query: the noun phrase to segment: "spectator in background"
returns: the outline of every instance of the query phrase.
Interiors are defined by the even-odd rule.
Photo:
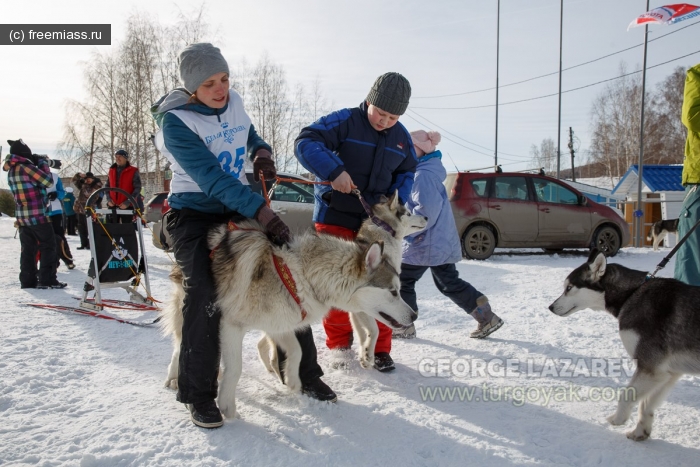
[[[73,207],[75,202],[75,197],[73,193],[74,189],[71,187],[65,187],[65,194],[63,198],[63,208],[65,224],[65,230],[67,235],[72,236],[76,236],[76,214]]]
[[[700,63],[687,70],[681,116],[682,122],[688,130],[685,149],[685,155],[682,176],[682,183],[685,187],[686,195],[681,208],[678,225],[678,238],[682,238],[700,219],[700,145]],[[675,278],[691,285],[700,286],[700,230],[695,230],[677,250],[674,274]]]
[[[16,202],[16,221],[18,225],[21,247],[19,280],[22,288],[64,288],[67,284],[58,281],[56,275],[57,264],[55,238],[50,222],[46,214],[46,191],[53,183],[47,159],[33,155],[29,147],[20,139],[15,141],[9,140],[10,152],[3,162],[3,170],[8,172],[8,184]],[[37,252],[41,255],[37,278]]]
[[[446,177],[446,171],[441,161],[441,152],[436,149],[436,145],[440,142],[441,136],[438,132],[418,130],[411,133],[418,161],[414,183],[411,194],[406,206],[412,214],[428,217],[428,224],[424,230],[405,237],[403,247],[403,255],[400,275],[401,283],[401,298],[418,313],[415,284],[429,268],[435,284],[439,291],[470,315],[477,321],[477,329],[470,333],[470,338],[484,338],[498,329],[503,325],[503,321],[492,312],[488,298],[467,282],[460,278],[455,264],[462,259],[462,251],[452,211],[443,182]],[[415,328],[413,324],[405,330],[394,332],[394,337],[413,338],[416,334]]]
[[[77,216],[77,221],[78,231],[80,238],[81,245],[76,249],[83,250],[90,248],[87,227],[87,215],[89,214],[86,209],[86,203],[91,194],[102,187],[101,181],[90,172],[85,173],[76,173],[72,180],[75,187],[79,190],[78,195],[74,204],[74,209]]]
[[[140,209],[143,215],[142,209],[139,205],[140,194],[142,186],[139,170],[129,163],[129,155],[127,151],[123,149],[118,149],[114,154],[116,162],[109,168],[107,183],[104,187],[119,188],[130,194],[136,202],[137,206],[132,206],[128,198],[122,193],[115,191],[109,191],[107,198],[107,207],[123,210],[129,209],[133,210]],[[109,222],[128,223],[133,221],[133,215],[118,215],[114,216],[110,216]]]
[[[53,181],[52,186],[47,189],[47,196],[48,202],[47,207],[47,211],[55,236],[57,255],[70,270],[75,268],[70,248],[64,234],[63,217],[63,204],[62,200],[65,196],[65,192],[61,180],[57,174],[52,172],[51,174]],[[60,265],[60,261],[57,260],[57,265]]]

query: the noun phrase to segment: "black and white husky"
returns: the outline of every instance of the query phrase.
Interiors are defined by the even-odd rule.
[[[637,441],[645,440],[650,436],[655,409],[661,405],[669,391],[683,374],[700,374],[700,287],[687,285],[674,279],[664,278],[645,279],[648,273],[627,268],[617,264],[607,264],[603,254],[594,250],[586,263],[571,272],[565,281],[563,294],[549,306],[549,310],[560,316],[568,316],[582,309],[605,310],[618,319],[620,336],[627,353],[637,361],[637,368],[625,393],[636,397],[620,398],[616,412],[607,419],[612,425],[622,425],[628,420],[636,402],[639,401],[639,419],[635,429],[627,433],[628,438]]]
[[[654,251],[657,251],[660,244],[669,233],[677,234],[678,218],[675,219],[663,220],[655,222],[652,226],[647,236],[647,241],[653,241],[653,247]]]
[[[293,391],[299,391],[302,383],[297,375],[302,352],[293,331],[320,321],[332,307],[355,313],[361,313],[381,322],[394,329],[404,329],[416,319],[416,314],[400,297],[399,271],[395,265],[394,253],[388,254],[380,241],[365,245],[333,236],[308,232],[293,238],[289,245],[277,246],[269,241],[260,222],[245,220],[237,224],[237,229],[228,229],[225,224],[211,230],[208,243],[213,250],[212,268],[218,295],[217,304],[222,313],[220,334],[222,367],[220,373],[218,404],[224,416],[231,418],[236,416],[235,392],[242,368],[242,341],[247,330],[262,330],[287,353],[284,371],[286,385]],[[163,329],[166,334],[172,335],[174,349],[165,385],[177,389],[178,367],[182,330],[183,278],[179,268],[174,267],[170,276],[175,285],[175,290],[163,314]],[[290,293],[290,275],[293,280],[292,290],[296,290],[296,297]]]

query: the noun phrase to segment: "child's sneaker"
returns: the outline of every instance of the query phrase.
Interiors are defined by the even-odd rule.
[[[412,339],[416,337],[416,330],[414,324],[412,324],[406,328],[399,330],[394,329],[392,332],[392,338]]]
[[[477,307],[469,314],[477,320],[478,324],[477,329],[470,333],[470,338],[483,338],[491,334],[500,328],[504,324],[503,320],[493,313],[489,303],[488,298],[482,295],[477,300]]]
[[[349,370],[352,364],[353,360],[353,353],[350,347],[341,347],[339,348],[331,349],[330,354],[330,368],[337,370]]]

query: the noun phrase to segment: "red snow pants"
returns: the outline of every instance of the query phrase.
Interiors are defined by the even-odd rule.
[[[324,328],[326,333],[326,344],[329,349],[346,348],[350,346],[353,331],[347,312],[333,308],[326,316],[323,321]],[[356,236],[356,232],[350,229],[343,227],[334,225],[319,223],[315,223],[315,228],[318,233],[325,233],[349,240],[353,240]],[[392,334],[392,330],[381,322],[377,322],[379,329],[379,334],[375,350],[375,353],[385,352],[389,354],[391,350]]]

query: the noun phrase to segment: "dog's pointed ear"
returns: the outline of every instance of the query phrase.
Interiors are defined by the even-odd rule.
[[[597,251],[597,255],[590,264],[590,269],[594,280],[598,281],[602,278],[605,273],[606,267],[606,259],[603,253]]]
[[[396,209],[399,201],[398,190],[395,190],[394,192],[389,199],[389,206],[391,210]]]
[[[596,247],[593,247],[590,251],[589,256],[587,262],[592,263],[600,252]]]
[[[368,271],[374,271],[379,265],[381,263],[383,250],[383,244],[379,242],[374,242],[367,251],[365,255],[365,265]]]

